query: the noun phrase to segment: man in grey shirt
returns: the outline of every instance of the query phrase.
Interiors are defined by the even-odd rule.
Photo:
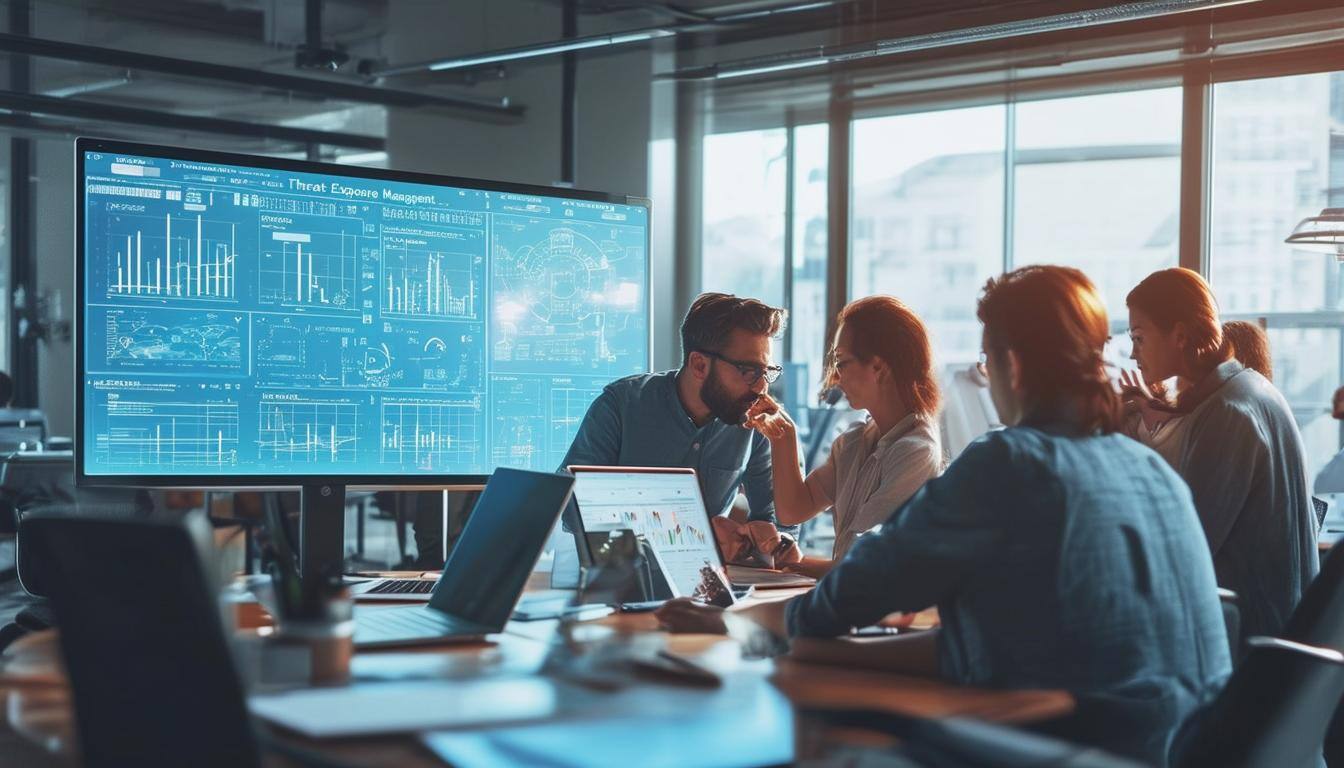
[[[753,299],[718,293],[704,293],[693,303],[681,325],[683,361],[680,369],[626,377],[609,384],[589,408],[560,469],[575,465],[688,467],[696,469],[707,509],[712,517],[728,513],[740,486],[745,488],[751,520],[775,522],[770,447],[765,437],[743,425],[748,409],[780,374],[781,368],[771,362],[771,341],[782,331],[786,312]]]

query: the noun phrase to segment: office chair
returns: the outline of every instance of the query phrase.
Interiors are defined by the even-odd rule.
[[[1217,589],[1227,634],[1229,651],[1235,665],[1240,655],[1241,635],[1239,597],[1236,592],[1222,588]]]
[[[1283,637],[1292,641],[1344,651],[1344,555],[1331,552],[1324,557],[1320,572],[1307,588],[1301,600],[1290,616],[1283,631]],[[1325,737],[1325,756],[1331,765],[1344,765],[1344,706],[1339,706]]]
[[[42,411],[37,409],[0,408],[0,452],[9,452],[35,450],[47,439],[46,419]]]
[[[222,624],[213,581],[207,571],[209,530],[203,518],[130,517],[81,508],[77,515],[66,509],[27,514],[20,523],[20,534],[43,563],[52,606],[59,626],[62,653],[72,689],[82,760],[90,766],[159,765],[260,766],[260,755]]]
[[[1317,765],[1328,726],[1344,689],[1344,655],[1335,650],[1269,637],[1251,637],[1246,642],[1248,653],[1216,700],[1188,720],[1175,739],[1171,754],[1172,768],[1196,768],[1200,766],[1243,766],[1247,768],[1291,768]]]
[[[1173,768],[1202,768],[1206,766],[1239,766],[1243,768],[1296,768],[1316,765],[1329,721],[1344,690],[1344,655],[1337,651],[1274,638],[1254,637],[1247,640],[1248,654],[1218,698],[1187,720],[1174,739],[1170,763]],[[1118,768],[1135,764],[1103,752],[1050,737],[982,723],[963,723],[955,720],[924,721],[868,711],[844,710],[820,713],[820,718],[829,724],[883,731],[902,739],[902,755],[922,765],[961,768],[1016,768],[1046,764],[1079,768]]]

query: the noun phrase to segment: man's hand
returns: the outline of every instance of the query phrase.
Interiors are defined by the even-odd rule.
[[[726,563],[739,562],[748,558],[752,552],[754,545],[744,526],[725,515],[711,517],[711,523],[721,556]]]
[[[756,551],[767,557],[769,567],[780,568],[801,562],[802,554],[796,542],[792,537],[781,534],[773,524],[759,520],[748,522],[746,526],[747,532],[753,542]]]
[[[723,617],[723,609],[694,601],[689,598],[677,598],[667,602],[655,611],[654,615],[662,629],[675,633],[716,634],[723,635],[729,633]]]
[[[744,425],[757,430],[773,444],[782,441],[796,441],[796,425],[778,403],[767,394],[762,394],[747,412]]]
[[[790,536],[780,533],[774,525],[766,521],[751,521],[745,524],[738,523],[725,516],[714,516],[711,521],[722,558],[728,563],[760,565],[759,560],[764,560],[769,567],[779,568],[800,562],[803,556],[795,540]]]

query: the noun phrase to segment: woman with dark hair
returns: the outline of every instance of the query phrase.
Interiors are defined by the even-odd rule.
[[[1265,377],[1236,361],[1224,341],[1216,301],[1206,281],[1193,270],[1174,268],[1153,273],[1132,290],[1127,297],[1133,354],[1144,380],[1158,382],[1176,378],[1176,396],[1170,409],[1180,417],[1165,438],[1173,465],[1190,489],[1212,554],[1219,585],[1238,593],[1243,636],[1277,634],[1319,568],[1314,514],[1307,485],[1302,440],[1286,400]]]
[[[832,558],[841,559],[861,533],[881,524],[920,487],[940,471],[943,461],[936,419],[939,397],[927,329],[917,315],[897,298],[879,295],[856,300],[840,310],[835,336],[827,356],[826,386],[840,386],[853,409],[868,411],[868,420],[852,427],[835,439],[827,462],[804,477],[800,468],[795,424],[773,399],[764,396],[749,412],[747,423],[770,440],[776,515],[781,525],[799,525],[831,506],[834,511],[835,540]],[[808,558],[795,569],[817,576],[829,569],[832,561]]]
[[[990,393],[1006,428],[971,443],[940,477],[930,480],[875,533],[862,537],[809,594],[728,612],[676,599],[657,613],[664,625],[679,631],[728,631],[756,646],[791,638],[795,657],[941,676],[961,684],[999,688],[1061,688],[1074,692],[1078,710],[1056,728],[1063,736],[1164,766],[1173,731],[1191,712],[1214,697],[1230,672],[1229,651],[1211,562],[1188,491],[1173,470],[1151,450],[1117,433],[1122,408],[1104,369],[1102,351],[1110,333],[1106,313],[1093,284],[1077,269],[1033,265],[989,281],[978,307]],[[918,610],[937,604],[942,628],[861,644],[823,641],[897,612]]]
[[[1272,360],[1268,336],[1265,330],[1259,324],[1246,321],[1225,321],[1222,326],[1224,339],[1236,360],[1244,366],[1261,374],[1268,381],[1273,382]]]

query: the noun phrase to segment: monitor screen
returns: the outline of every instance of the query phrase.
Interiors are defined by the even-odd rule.
[[[647,469],[619,470],[608,468],[587,469],[574,467],[574,496],[585,532],[591,534],[627,528],[648,540],[675,596],[700,597],[707,587],[705,568],[715,571],[724,585],[728,583],[695,473],[690,470]]]
[[[166,485],[289,485],[326,480],[355,485],[476,483],[498,466],[551,471],[558,467],[589,404],[610,380],[650,369],[648,201],[572,190],[530,187],[361,168],[82,139],[77,143],[78,471],[79,479]]]

